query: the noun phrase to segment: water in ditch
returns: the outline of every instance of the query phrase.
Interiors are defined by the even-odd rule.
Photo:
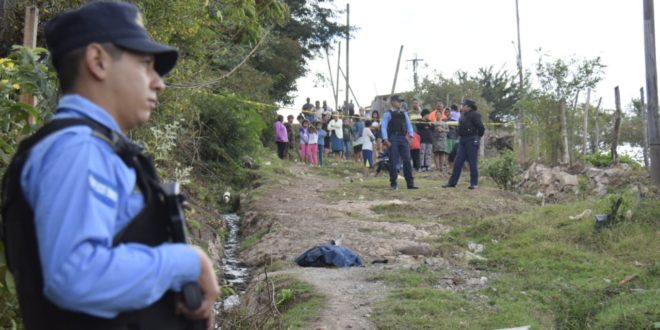
[[[224,254],[221,263],[225,281],[233,287],[235,294],[224,297],[221,308],[226,311],[239,304],[240,300],[240,295],[244,293],[248,284],[249,276],[249,268],[238,258],[240,242],[239,237],[240,221],[240,217],[234,213],[222,215],[228,229],[228,233],[224,247]]]

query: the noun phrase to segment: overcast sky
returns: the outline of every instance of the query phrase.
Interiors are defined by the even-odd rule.
[[[459,69],[473,74],[481,67],[505,68],[516,74],[516,33],[515,0],[359,0],[350,2],[350,24],[359,28],[350,42],[350,84],[361,106],[368,106],[376,95],[389,93],[392,86],[399,47],[404,46],[396,93],[412,90],[414,86],[412,64],[406,61],[416,57],[423,59],[418,68],[419,78],[438,72],[450,77]],[[633,97],[639,97],[639,88],[645,85],[645,74],[642,0],[519,0],[523,67],[533,71],[540,55],[536,50],[540,48],[553,59],[573,56],[590,59],[600,56],[606,66],[605,78],[592,93],[591,102],[595,105],[599,97],[603,96],[603,108],[614,109],[614,87],[619,84],[624,108],[628,107]],[[298,92],[293,107],[299,109],[307,96],[314,100],[326,100],[334,108],[331,85],[314,87],[316,73],[328,74],[326,58],[319,58],[310,63],[308,76],[297,80]],[[336,48],[330,55],[334,76],[337,63]],[[345,41],[342,41],[341,67],[345,69]],[[346,1],[335,1],[336,9],[345,9]],[[340,87],[340,104],[345,96],[343,78]],[[581,94],[581,103],[586,97],[586,91]],[[345,14],[340,18],[345,24]]]

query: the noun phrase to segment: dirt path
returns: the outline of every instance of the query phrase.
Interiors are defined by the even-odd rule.
[[[326,303],[320,316],[309,325],[314,329],[375,329],[370,319],[374,303],[387,295],[389,289],[383,282],[368,280],[372,275],[388,269],[403,268],[422,263],[435,265],[460,278],[453,280],[450,275],[446,289],[457,289],[463,282],[474,286],[482,275],[477,271],[449,261],[432,253],[428,239],[446,232],[450,227],[443,219],[450,220],[453,214],[439,210],[434,214],[419,209],[414,205],[432,204],[435,198],[421,199],[409,195],[406,190],[390,192],[385,178],[372,178],[362,181],[359,177],[349,173],[345,178],[321,175],[317,171],[301,165],[294,165],[288,170],[299,180],[287,175],[283,175],[265,188],[257,203],[251,203],[245,217],[246,235],[267,231],[258,243],[243,253],[242,257],[248,264],[258,267],[279,260],[290,262],[307,249],[342,237],[342,244],[356,251],[365,261],[366,267],[345,269],[304,268],[293,265],[274,274],[288,274],[314,285],[326,298]],[[392,214],[383,214],[373,210],[392,210],[419,212],[420,222],[391,221]],[[505,206],[511,204],[489,196],[493,203]],[[387,264],[370,264],[375,260],[387,260]],[[366,183],[373,185],[367,190],[361,190]],[[442,191],[449,199],[451,192]],[[364,198],[363,193],[374,193]],[[431,183],[439,187],[441,183]]]

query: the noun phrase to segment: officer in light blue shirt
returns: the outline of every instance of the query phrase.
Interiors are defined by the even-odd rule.
[[[156,245],[128,242],[115,245],[113,238],[125,231],[136,230],[128,226],[145,208],[145,197],[138,185],[138,174],[135,168],[128,166],[108,141],[102,138],[89,126],[78,125],[64,128],[48,135],[31,148],[20,172],[20,187],[23,199],[31,211],[36,236],[38,259],[43,282],[41,290],[49,308],[44,318],[51,328],[64,328],[63,324],[78,324],[92,318],[117,324],[142,324],[141,329],[150,327],[140,317],[128,316],[133,311],[146,310],[161,303],[168,292],[179,292],[185,283],[198,282],[203,292],[202,306],[195,310],[188,310],[182,304],[176,307],[189,319],[207,319],[209,329],[213,320],[213,305],[219,291],[211,260],[201,249],[178,243],[163,242]],[[146,122],[157,105],[158,95],[165,87],[162,77],[174,67],[179,53],[175,49],[153,41],[142,24],[142,18],[136,7],[130,4],[113,2],[95,2],[76,10],[60,15],[47,24],[45,31],[47,43],[63,94],[52,121],[69,118],[85,118],[101,125],[128,141],[124,133]],[[30,308],[30,301],[21,301],[21,309]],[[43,326],[30,326],[31,321],[25,320],[28,329]],[[174,307],[169,312],[174,315]]]
[[[397,169],[400,160],[403,168],[404,176],[406,183],[408,189],[419,189],[414,184],[414,180],[412,172],[410,149],[410,144],[414,134],[413,127],[407,112],[402,110],[402,100],[399,95],[392,95],[390,98],[391,110],[384,113],[381,128],[383,143],[389,150],[390,164],[389,168],[390,180],[390,185],[393,190],[397,190],[398,186],[397,180],[398,176]]]

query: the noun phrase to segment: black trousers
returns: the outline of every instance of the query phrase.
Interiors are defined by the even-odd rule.
[[[411,150],[411,155],[413,164],[413,168],[416,170],[419,170],[420,168],[420,149]]]
[[[397,170],[397,165],[401,163],[405,179],[408,187],[414,187],[414,180],[412,172],[411,160],[409,144],[405,136],[391,136],[389,140],[391,144],[389,151],[390,157],[389,171],[390,177],[390,184],[393,188],[397,186],[397,179],[398,175]]]
[[[277,152],[278,156],[280,159],[284,159],[286,157],[288,142],[282,142],[278,141],[276,142],[277,146]]]
[[[471,136],[467,137],[460,137],[453,171],[448,184],[454,186],[457,184],[460,177],[464,162],[467,160],[470,166],[470,185],[477,186],[479,177],[478,168],[478,156],[480,141],[480,137],[476,136]]]

